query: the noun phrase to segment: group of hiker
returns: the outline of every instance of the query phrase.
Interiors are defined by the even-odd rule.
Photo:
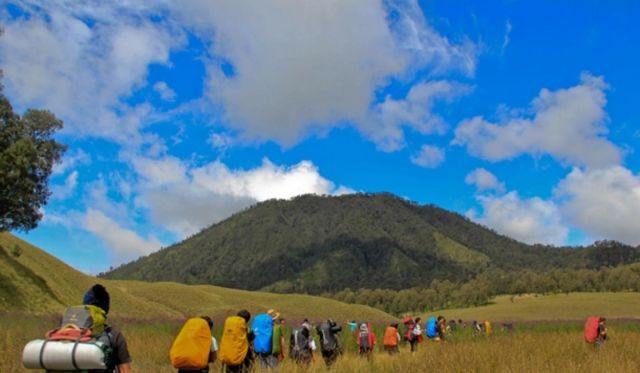
[[[343,352],[342,327],[330,319],[319,322],[315,327],[306,319],[291,329],[288,344],[285,334],[285,321],[276,310],[270,309],[253,317],[248,310],[241,310],[236,315],[225,318],[220,344],[212,334],[213,322],[209,316],[194,317],[186,321],[174,341],[169,352],[171,363],[180,373],[193,372],[209,372],[209,364],[219,360],[226,373],[245,373],[251,371],[257,362],[262,369],[275,369],[287,356],[297,364],[304,365],[315,363],[318,348],[327,367],[331,367]],[[42,369],[54,371],[81,371],[91,373],[131,373],[131,360],[126,340],[121,332],[107,323],[110,301],[110,297],[103,285],[96,284],[87,291],[83,298],[83,305],[66,308],[59,327],[47,333],[45,340],[35,340],[28,343],[23,350],[23,363],[27,369]],[[407,316],[402,321],[404,328],[402,335],[397,321],[386,327],[383,338],[384,351],[392,355],[398,353],[400,344],[404,342],[408,343],[412,352],[417,351],[419,344],[424,341],[423,335],[435,342],[445,342],[448,334],[468,325],[460,320],[447,322],[443,316],[431,317],[424,324],[424,334],[422,319]],[[357,346],[359,355],[369,360],[376,345],[377,337],[370,322],[352,320],[348,325]],[[607,338],[606,319],[602,317],[590,317],[585,324],[584,337],[587,343],[600,347]],[[492,324],[488,321],[479,323],[474,320],[471,325],[474,335],[492,333]],[[311,330],[316,332],[321,345],[317,346]],[[506,331],[511,331],[513,324],[502,324]]]

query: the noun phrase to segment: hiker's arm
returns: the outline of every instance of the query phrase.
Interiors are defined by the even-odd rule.
[[[130,373],[132,372],[131,365],[130,363],[124,363],[126,364],[121,364],[117,366],[117,369],[118,373]]]

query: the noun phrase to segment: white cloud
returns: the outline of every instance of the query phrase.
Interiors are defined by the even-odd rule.
[[[347,193],[353,191],[344,187],[336,187],[333,183],[320,175],[315,165],[307,160],[289,167],[278,166],[265,159],[260,167],[249,170],[232,170],[218,160],[200,167],[189,167],[171,156],[158,159],[135,159],[133,163],[141,178],[138,188],[137,206],[148,209],[153,221],[184,237],[202,228],[226,218],[232,214],[257,202],[275,198],[286,199],[303,194],[318,194]],[[172,177],[167,177],[166,173],[171,173]]]
[[[453,44],[429,27],[416,1],[378,1],[360,0],[348,1],[330,0],[324,1],[273,0],[260,2],[228,1],[195,1],[177,4],[173,11],[206,38],[213,36],[212,53],[215,57],[209,67],[210,78],[209,95],[214,101],[223,105],[230,124],[241,130],[245,138],[272,139],[286,145],[291,145],[307,134],[310,129],[321,130],[348,122],[354,123],[378,144],[384,144],[388,131],[393,143],[397,142],[399,125],[388,127],[383,119],[370,120],[374,113],[370,109],[376,91],[388,84],[390,78],[402,76],[413,70],[427,65],[437,70],[462,69],[466,72],[474,69],[476,56],[473,43]],[[220,59],[231,63],[235,74],[227,75],[221,69]]]
[[[213,146],[213,148],[217,149],[224,150],[233,145],[234,141],[233,137],[223,133],[212,133],[208,139],[208,143]]]
[[[120,262],[129,259],[135,258],[142,255],[146,255],[160,248],[162,244],[158,239],[151,235],[147,240],[131,230],[124,228],[100,211],[93,209],[88,209],[82,220],[82,224],[85,229],[99,237],[112,251],[116,260]]]
[[[175,100],[176,96],[176,94],[174,90],[169,87],[167,83],[163,81],[160,81],[155,83],[153,87],[154,91],[158,93],[162,100],[170,102]]]
[[[500,233],[521,241],[531,244],[539,243],[546,244],[565,245],[570,231],[563,223],[560,210],[554,202],[544,200],[538,197],[528,198],[521,198],[517,192],[513,191],[501,196],[489,196],[485,195],[477,197],[483,208],[483,214],[477,217],[474,213],[469,214],[471,218],[494,229]]]
[[[568,164],[595,167],[605,166],[619,163],[621,159],[621,150],[604,137],[608,131],[605,124],[607,117],[604,107],[606,103],[605,90],[607,86],[603,78],[583,73],[580,85],[555,91],[543,89],[532,105],[533,119],[513,115],[507,118],[504,123],[496,124],[486,121],[482,116],[462,121],[455,132],[454,144],[466,145],[470,153],[488,160],[497,161],[513,158],[521,154],[539,155],[548,154]]]
[[[130,106],[123,101],[136,90],[145,85],[148,66],[154,63],[167,63],[170,49],[182,43],[181,33],[170,30],[166,24],[141,20],[134,10],[129,9],[116,15],[118,6],[109,7],[86,3],[36,2],[22,6],[29,12],[29,17],[4,20],[5,34],[0,40],[0,59],[5,75],[6,91],[18,108],[37,107],[51,110],[65,121],[65,131],[76,136],[96,136],[127,143],[142,141],[139,131],[152,109],[149,105]]]
[[[435,146],[429,145],[423,145],[420,150],[419,153],[411,157],[411,162],[419,166],[426,168],[433,168],[437,167],[444,162],[445,158],[445,151]]]
[[[559,185],[556,190],[556,194],[564,200],[562,208],[567,217],[575,224],[583,229],[595,238],[615,239],[633,245],[640,245],[640,176],[634,174],[629,170],[620,166],[614,166],[609,168],[585,171],[575,168]]]
[[[474,185],[479,192],[491,190],[494,190],[501,193],[505,191],[505,187],[504,183],[500,182],[494,174],[483,168],[477,168],[466,176],[465,183],[470,185]]]
[[[512,25],[510,20],[507,20],[505,24],[505,33],[503,41],[501,48],[502,53],[504,53],[504,52],[510,43],[510,35],[512,31]]]
[[[71,196],[75,190],[77,185],[78,171],[72,171],[66,178],[62,185],[58,184],[54,184],[51,188],[52,198],[55,199],[61,199],[59,200],[65,199]]]
[[[369,114],[369,119],[357,124],[358,128],[376,143],[382,151],[394,151],[404,146],[404,126],[425,135],[432,134],[443,134],[446,130],[446,125],[443,118],[433,113],[433,108],[437,100],[450,101],[459,96],[469,92],[470,88],[464,85],[445,81],[434,81],[419,83],[411,88],[404,99],[394,99],[389,96],[382,102],[376,105]]]
[[[86,152],[81,149],[66,152],[63,157],[62,162],[54,164],[52,175],[60,175],[66,173],[70,169],[72,169],[80,165],[87,165],[91,163],[91,156]]]

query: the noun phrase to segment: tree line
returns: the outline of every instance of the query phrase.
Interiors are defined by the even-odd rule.
[[[599,269],[554,269],[543,273],[530,270],[508,271],[497,269],[489,269],[467,282],[454,282],[447,280],[433,280],[428,287],[414,287],[401,290],[383,289],[360,289],[356,290],[346,289],[333,294],[325,293],[324,295],[344,302],[368,305],[398,315],[408,312],[420,312],[451,308],[477,306],[488,304],[491,299],[498,295],[545,294],[551,294],[577,292],[609,292],[640,291],[640,263],[614,267],[603,267]]]

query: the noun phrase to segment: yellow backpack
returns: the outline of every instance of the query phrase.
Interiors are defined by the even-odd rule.
[[[486,320],[484,323],[485,327],[485,332],[487,336],[491,335],[492,333],[492,325],[490,321]]]
[[[222,363],[228,366],[235,366],[241,364],[245,358],[248,351],[249,345],[247,337],[247,327],[244,318],[237,316],[232,316],[225,319],[223,334],[220,343],[220,347],[219,356]]]
[[[207,368],[209,361],[209,354],[211,349],[212,339],[212,335],[207,321],[201,318],[192,318],[187,320],[174,341],[170,350],[170,357],[172,365],[177,369],[193,370]]]

